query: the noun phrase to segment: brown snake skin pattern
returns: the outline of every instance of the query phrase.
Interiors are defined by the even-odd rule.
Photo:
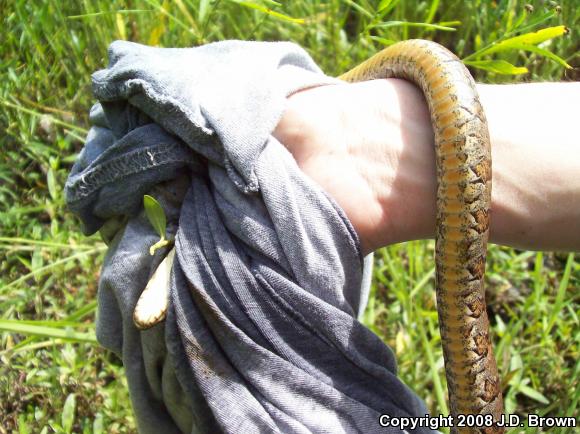
[[[414,83],[422,90],[428,103],[435,139],[437,186],[436,247],[436,280],[437,302],[451,412],[455,417],[459,414],[492,414],[494,420],[500,420],[503,409],[500,382],[491,343],[483,282],[489,226],[489,215],[491,196],[491,157],[489,135],[485,116],[475,88],[475,83],[467,69],[457,57],[445,48],[433,42],[421,40],[409,40],[390,46],[338,78],[350,82],[393,77],[405,79]],[[504,433],[502,427],[489,427],[452,429],[452,432],[479,433]]]

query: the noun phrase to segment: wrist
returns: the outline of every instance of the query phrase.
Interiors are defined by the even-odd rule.
[[[420,90],[414,85],[405,80],[391,80],[392,92],[389,99],[382,102],[384,110],[396,125],[398,130],[397,147],[399,151],[393,169],[395,174],[390,193],[384,196],[383,204],[385,211],[389,214],[387,234],[380,239],[380,246],[417,239],[433,238],[435,233],[436,183],[434,137],[427,104]]]
[[[425,101],[419,90],[403,80],[389,79],[361,83],[318,87],[299,92],[289,97],[287,108],[274,134],[290,151],[305,174],[319,184],[343,209],[359,236],[363,253],[368,253],[382,246],[406,240],[431,237],[434,233],[435,179],[433,136]]]

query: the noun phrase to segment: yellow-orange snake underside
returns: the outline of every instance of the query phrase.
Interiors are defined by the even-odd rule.
[[[489,135],[485,116],[476,91],[475,83],[468,70],[454,54],[436,43],[422,40],[409,40],[392,45],[338,78],[351,82],[393,77],[406,79],[416,84],[423,92],[429,107],[435,139],[437,186],[436,247],[436,278],[437,302],[451,412],[456,418],[460,414],[492,414],[494,420],[499,420],[503,410],[500,382],[491,343],[483,282],[489,226],[489,215],[491,196],[491,157]],[[498,426],[482,428],[453,429],[454,432],[504,432]]]

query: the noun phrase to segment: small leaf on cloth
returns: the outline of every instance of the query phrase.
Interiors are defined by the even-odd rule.
[[[143,201],[147,217],[149,221],[158,234],[159,234],[160,238],[164,239],[166,230],[166,217],[163,209],[157,200],[151,196],[145,194]]]

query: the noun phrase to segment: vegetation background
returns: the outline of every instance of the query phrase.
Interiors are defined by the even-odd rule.
[[[343,72],[395,40],[424,37],[442,43],[463,58],[479,81],[492,82],[576,80],[579,72],[564,65],[579,66],[578,21],[580,14],[577,1],[497,1],[299,0],[290,2],[222,0],[92,0],[76,1],[0,0],[2,30],[0,89],[0,432],[41,433],[135,433],[122,365],[116,357],[95,345],[94,333],[97,281],[105,247],[97,237],[85,238],[79,232],[79,222],[64,208],[63,185],[88,128],[88,110],[91,105],[90,74],[107,65],[107,46],[113,39],[125,39],[152,45],[186,47],[224,39],[265,40],[291,40],[303,46],[329,75]],[[487,282],[496,351],[508,413],[579,417],[580,390],[579,311],[580,264],[573,254],[531,252],[491,246]],[[446,389],[434,298],[433,241],[404,243],[383,249],[376,256],[375,282],[364,322],[397,352],[401,378],[423,397],[433,414],[446,413]],[[545,28],[549,29],[517,39],[512,38]]]

